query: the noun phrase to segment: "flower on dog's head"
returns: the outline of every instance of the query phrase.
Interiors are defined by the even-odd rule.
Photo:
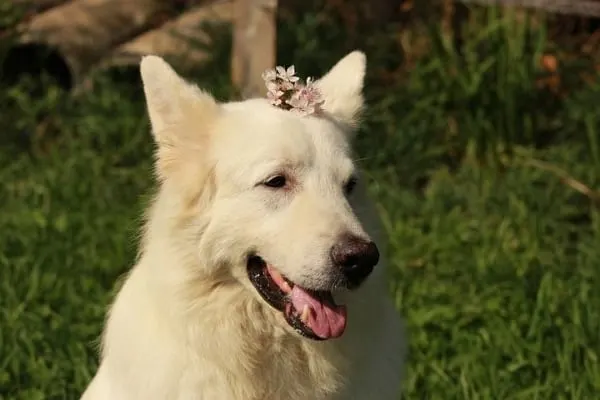
[[[275,69],[267,70],[261,75],[264,80],[267,88],[267,97],[274,106],[304,115],[309,115],[319,112],[321,106],[324,102],[322,95],[319,89],[314,83],[311,78],[307,78],[306,83],[302,83],[299,77],[295,76],[295,69],[293,65],[287,69],[278,65]]]

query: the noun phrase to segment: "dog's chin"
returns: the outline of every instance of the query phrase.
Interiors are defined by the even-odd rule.
[[[262,299],[268,304],[282,314],[289,325],[302,336],[310,339],[322,341],[339,337],[345,332],[347,315],[345,306],[335,304],[331,291],[314,290],[300,286],[284,276],[274,267],[259,256],[250,256],[247,262],[247,268],[248,278]]]

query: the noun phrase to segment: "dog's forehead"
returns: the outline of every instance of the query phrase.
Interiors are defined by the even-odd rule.
[[[236,163],[244,163],[249,166],[267,160],[284,160],[292,164],[311,164],[323,162],[333,163],[333,159],[344,164],[349,163],[350,151],[348,140],[344,132],[332,121],[325,118],[318,118],[298,115],[275,107],[262,100],[251,100],[243,102],[226,104],[215,134],[214,142],[219,154],[228,153],[230,157],[219,157],[219,161],[226,159]],[[230,156],[236,154],[235,159]]]

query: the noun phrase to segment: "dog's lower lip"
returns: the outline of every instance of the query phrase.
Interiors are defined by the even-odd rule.
[[[259,256],[252,256],[248,258],[247,267],[249,279],[257,291],[266,302],[279,311],[283,312],[285,308],[285,303],[287,302],[286,295],[271,279],[267,271],[267,264]]]
[[[343,332],[346,322],[346,315],[345,306],[337,306],[330,291],[314,291],[298,287],[258,256],[250,256],[247,265],[249,279],[257,291],[268,304],[282,313],[287,323],[301,335],[314,340],[325,340],[340,336]],[[338,311],[342,311],[339,318],[333,318],[332,315],[336,315]],[[319,329],[321,337],[316,334],[312,329]],[[309,324],[309,319],[317,325]],[[323,317],[327,322],[323,326]],[[335,321],[332,326],[330,321]],[[316,316],[320,318],[308,318]],[[318,307],[313,309],[309,307]]]

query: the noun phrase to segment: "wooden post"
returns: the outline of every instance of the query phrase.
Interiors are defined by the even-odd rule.
[[[265,91],[262,75],[263,70],[274,67],[276,60],[276,16],[278,0],[235,0],[234,7],[234,17],[233,42],[231,68],[232,82],[238,89],[243,98],[255,97],[263,95]]]

